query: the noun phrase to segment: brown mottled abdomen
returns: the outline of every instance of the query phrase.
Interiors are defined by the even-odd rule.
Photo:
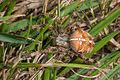
[[[74,51],[84,53],[88,53],[92,51],[94,47],[94,42],[91,35],[88,33],[84,31],[79,29],[80,30],[76,30],[70,37],[70,41],[71,47]]]

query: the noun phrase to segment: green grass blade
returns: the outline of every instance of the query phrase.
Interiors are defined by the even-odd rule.
[[[101,67],[102,69],[106,67],[115,60],[120,57],[120,50],[119,53],[116,55],[103,65]]]
[[[71,68],[66,68],[60,72],[57,76],[59,76],[69,71],[70,69]],[[79,63],[83,61],[82,59],[78,58],[72,62],[75,63]]]
[[[11,2],[8,7],[5,13],[5,16],[7,16],[11,15],[13,9],[16,3],[16,0],[15,0],[11,1]]]
[[[80,64],[70,63],[50,63],[46,64],[48,63],[44,64],[30,63],[18,63],[18,65],[16,65],[16,68],[33,68],[46,67],[65,67],[74,68],[78,68],[91,69],[99,69],[95,66],[91,65]],[[8,69],[13,67],[13,63],[11,63],[5,66],[3,66],[3,63],[0,63],[0,69]]]
[[[111,3],[112,5],[112,0],[109,0],[108,5],[106,7],[106,12],[105,10],[106,13],[109,12],[110,8]]]
[[[22,20],[21,20],[8,25],[5,31],[5,32],[10,33],[8,32],[13,32],[17,31],[21,29],[25,29],[23,28],[27,27],[28,23],[28,20],[26,19]]]
[[[77,7],[79,3],[79,1],[77,0],[76,1],[68,6],[67,6],[60,11],[60,18],[61,18],[67,15],[72,12],[73,12],[74,9],[77,8]]]
[[[44,50],[47,46],[52,45],[53,39],[51,39],[47,41],[43,47]]]
[[[38,73],[37,78],[36,80],[41,80],[41,73]]]
[[[43,80],[50,80],[51,68],[52,67],[49,67],[45,69],[44,78]]]
[[[102,29],[103,31],[103,27],[104,28],[107,26],[114,20],[119,16],[120,16],[120,8],[119,8],[116,10],[103,20],[99,23],[97,24],[99,25],[97,25],[90,30],[89,32],[93,37],[98,34]]]
[[[30,16],[30,20],[28,28],[26,35],[26,42],[27,40],[27,39],[29,36],[32,24],[32,13]]]
[[[41,37],[41,32],[35,39],[35,41],[30,44],[30,46],[25,50],[29,52],[30,51],[34,49],[35,45],[37,42]]]
[[[13,17],[13,15],[10,16],[0,17],[0,22],[3,21],[9,20],[8,19]]]
[[[43,40],[47,39],[50,35],[51,33],[52,32],[48,31],[44,34]]]
[[[10,80],[10,79],[16,68],[12,68],[9,75],[8,76],[6,80]]]
[[[81,77],[75,74],[73,74],[73,75],[66,79],[67,80],[78,80],[79,77]],[[87,70],[91,70],[89,69],[84,69],[82,70],[76,73],[79,73],[77,74],[83,75],[89,71]]]
[[[24,44],[23,38],[24,40],[24,38],[14,35],[4,34],[6,33],[0,33],[0,41],[13,43],[19,43]]]
[[[20,36],[14,35],[3,33],[0,32],[0,41],[13,43],[17,43],[24,44],[25,38]],[[27,40],[26,44],[27,42],[27,44],[33,41]]]
[[[78,68],[85,68],[92,69],[90,68],[94,69],[92,68],[96,69],[96,67],[92,65],[79,64],[70,63],[60,64],[56,63],[55,65],[54,63],[54,66],[59,67],[65,67]]]
[[[4,1],[0,6],[0,13],[10,1],[11,0],[4,0]]]
[[[57,75],[56,77],[57,73],[57,69],[55,68],[54,67],[53,79],[54,80],[56,80]]]
[[[118,64],[115,68],[106,75],[107,76],[102,79],[102,80],[106,80],[110,79],[119,71],[120,71],[120,64]],[[107,79],[107,78],[108,78],[109,79]]]
[[[110,58],[111,58],[116,55],[120,53],[120,50],[116,50],[118,51],[115,51],[110,54],[109,54],[98,61],[102,63],[103,62],[109,59]]]
[[[57,12],[58,13],[57,16],[60,17],[60,0],[58,0],[57,3],[58,3]]]
[[[60,72],[59,72],[57,76],[59,76],[71,70],[69,69],[71,68],[66,67],[68,68],[66,68]]]
[[[50,80],[52,68],[51,67],[47,67],[45,70],[44,75],[44,79],[42,80]],[[48,55],[47,61],[48,60],[53,56],[53,53],[49,54]]]
[[[4,46],[2,43],[0,46],[0,62],[3,62],[4,50],[5,52]]]
[[[96,52],[102,48],[103,46],[107,44],[107,42],[108,42],[115,36],[120,33],[120,31],[119,31],[112,33],[107,36],[95,44],[95,46],[92,52],[84,56],[89,57],[90,57]]]
[[[12,0],[8,7],[6,11],[4,16],[8,16],[11,15],[13,9],[16,3],[16,1],[14,0],[13,2]],[[0,28],[0,31],[3,32],[4,32],[7,26],[7,23],[3,23]]]
[[[31,38],[32,38],[38,35],[40,31],[39,27],[38,29],[32,30],[32,33],[28,36]],[[24,36],[23,34],[22,36]]]
[[[82,6],[78,6],[77,11],[81,11],[92,7],[96,6],[100,4],[101,0],[95,2],[92,0],[86,0],[80,5]]]

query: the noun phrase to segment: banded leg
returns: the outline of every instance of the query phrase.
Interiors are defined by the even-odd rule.
[[[100,62],[94,59],[88,58],[80,54],[77,54],[75,55],[82,59],[91,63],[95,63],[100,64]]]

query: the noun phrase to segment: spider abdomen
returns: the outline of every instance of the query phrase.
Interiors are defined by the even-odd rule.
[[[88,53],[92,51],[94,47],[94,42],[91,35],[88,33],[84,31],[79,29],[80,30],[76,30],[70,37],[70,40],[71,48],[75,51],[77,52]]]

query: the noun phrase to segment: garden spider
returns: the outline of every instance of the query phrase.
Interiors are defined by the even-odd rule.
[[[54,45],[53,47],[49,47],[41,51],[43,53],[52,53],[50,52],[55,53],[60,53],[59,57],[56,58],[59,59],[66,55],[67,54],[68,54],[73,57],[75,55],[86,61],[94,63],[95,62],[99,63],[95,60],[90,58],[83,57],[85,56],[82,56],[86,53],[88,53],[92,51],[94,47],[94,42],[90,34],[80,29],[73,27],[69,28],[71,27],[67,27],[64,31],[62,28],[60,24],[58,26],[58,32],[55,30],[53,26],[52,25],[52,29],[50,26],[50,30],[54,33],[56,34],[56,38],[54,40]]]

